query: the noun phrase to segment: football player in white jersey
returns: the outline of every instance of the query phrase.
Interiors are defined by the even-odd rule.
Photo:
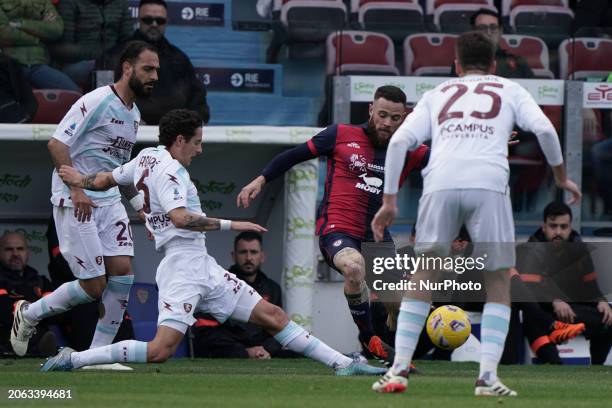
[[[554,175],[556,185],[572,194],[572,203],[580,199],[581,194],[576,184],[567,177],[557,133],[551,123],[528,92],[516,83],[491,74],[495,71],[494,46],[486,36],[479,32],[468,32],[458,38],[456,49],[456,69],[461,77],[444,82],[424,95],[416,107],[392,137],[386,157],[385,186],[383,205],[372,222],[375,239],[381,239],[383,229],[391,224],[397,213],[397,187],[406,152],[432,138],[430,162],[423,171],[423,194],[419,202],[415,251],[426,256],[446,257],[452,241],[464,223],[476,246],[486,253],[485,285],[488,297],[482,315],[480,372],[475,387],[475,396],[517,396],[516,392],[503,385],[497,377],[497,367],[502,355],[510,315],[509,268],[514,266],[514,229],[508,184],[509,173],[507,136],[515,124],[525,130],[535,133]],[[436,280],[437,271],[418,270],[412,277],[416,290],[407,292],[401,306],[395,343],[396,354],[393,366],[372,388],[379,392],[404,392],[408,383],[407,367],[412,358],[418,338],[430,309],[431,292],[421,289],[420,281]]]
[[[97,191],[105,190],[117,185],[134,185],[144,193],[144,210],[147,228],[154,236],[157,249],[165,254],[157,269],[156,280],[159,290],[159,308],[158,328],[155,338],[149,342],[127,340],[111,345],[79,352],[66,348],[43,365],[41,371],[63,371],[87,365],[120,362],[144,363],[165,361],[173,355],[189,326],[195,322],[194,313],[198,311],[211,314],[221,323],[230,318],[259,325],[272,334],[284,347],[312,358],[334,369],[337,375],[372,375],[385,373],[385,369],[373,367],[340,354],[290,320],[282,309],[266,301],[246,283],[221,267],[207,252],[205,244],[205,232],[218,230],[253,231],[265,232],[265,228],[249,222],[231,221],[207,217],[202,211],[198,193],[186,169],[194,157],[202,152],[202,121],[194,111],[178,109],[168,112],[160,121],[160,146],[142,150],[135,159],[111,172],[100,172],[84,176],[72,167],[62,166],[59,173],[66,184]]]
[[[11,343],[16,354],[23,355],[38,322],[44,318],[61,313],[77,305],[101,299],[101,310],[91,347],[107,345],[112,342],[122,321],[133,279],[131,263],[133,244],[128,216],[120,201],[122,193],[137,211],[142,212],[143,200],[133,185],[101,192],[85,192],[81,189],[64,185],[57,172],[61,165],[71,165],[86,173],[112,170],[130,159],[140,120],[140,114],[134,102],[136,97],[150,95],[157,78],[159,63],[156,48],[145,42],[132,42],[127,44],[120,60],[121,78],[113,84],[99,88],[81,97],[71,108],[59,124],[48,145],[55,167],[52,178],[52,195],[53,213],[61,252],[77,279],[64,284],[49,295],[33,303],[22,301],[16,303],[11,339]]]

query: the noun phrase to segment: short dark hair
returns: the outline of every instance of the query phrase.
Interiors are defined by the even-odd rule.
[[[160,5],[164,7],[167,11],[167,5],[165,1],[163,0],[141,0],[138,7],[141,8],[142,6],[150,4],[155,5]]]
[[[571,221],[573,218],[572,210],[568,205],[562,202],[557,201],[553,201],[546,206],[544,210],[543,221],[546,222],[548,218],[552,218],[564,215],[569,215]]]
[[[197,129],[203,126],[202,118],[194,111],[186,109],[173,109],[161,117],[159,124],[159,139],[160,143],[169,148],[175,141],[178,135],[183,135],[188,142],[195,134]]]
[[[237,245],[237,244],[240,240],[249,241],[257,240],[260,244],[261,247],[263,243],[263,239],[261,234],[257,232],[253,231],[243,231],[235,237],[234,242],[234,250],[236,249]]]
[[[476,19],[481,15],[489,15],[494,17],[497,19],[497,23],[500,27],[501,25],[501,19],[500,14],[496,12],[489,9],[483,8],[482,8],[473,13],[470,17],[470,24],[472,28],[476,28]]]
[[[398,87],[390,85],[386,85],[378,88],[375,92],[374,96],[374,100],[381,98],[383,98],[392,102],[405,104],[406,106],[407,100],[406,94]]]
[[[117,80],[121,77],[123,72],[122,67],[124,62],[128,62],[133,65],[138,59],[141,53],[148,50],[158,54],[158,48],[148,42],[136,40],[134,41],[130,41],[126,43],[122,51],[117,65],[115,69],[115,79]]]
[[[457,40],[456,47],[457,56],[460,66],[465,70],[475,69],[485,71],[489,69],[493,63],[495,58],[495,46],[491,40],[484,33],[476,31],[470,31],[460,35]]]

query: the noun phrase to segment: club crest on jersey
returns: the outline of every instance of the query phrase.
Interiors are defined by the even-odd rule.
[[[192,305],[188,303],[184,303],[183,306],[186,313],[187,313],[191,312],[192,308]]]
[[[367,164],[366,160],[362,155],[356,154],[352,154],[350,157],[350,162],[351,162],[348,167],[352,171],[366,172],[366,165]]]
[[[367,177],[367,173],[363,172],[359,177],[364,182],[357,182],[355,186],[357,188],[367,192],[373,193],[378,195],[382,192],[380,188],[383,184],[383,180],[377,177]]]
[[[97,265],[102,265],[103,259],[103,257],[101,256],[96,256],[95,260]]]

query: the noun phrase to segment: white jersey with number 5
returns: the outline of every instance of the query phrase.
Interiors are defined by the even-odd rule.
[[[183,206],[191,213],[206,216],[202,211],[198,192],[185,168],[171,156],[165,146],[161,145],[156,147],[143,149],[136,157],[124,165],[113,170],[112,174],[115,181],[122,186],[132,184],[144,194],[144,210],[146,217],[146,226],[155,238],[155,243],[158,250],[172,238],[177,237],[196,239],[201,239],[205,238],[205,233],[180,229],[174,226],[168,214],[172,210]]]
[[[396,194],[406,150],[413,150],[425,141],[432,139],[431,153],[428,165],[423,171],[424,183],[423,194],[441,190],[458,189],[485,189],[504,193],[507,189],[509,176],[508,151],[508,139],[515,124],[524,130],[535,133],[549,164],[558,165],[563,162],[558,136],[553,126],[529,93],[517,83],[494,75],[469,75],[446,81],[424,94],[413,111],[393,135],[387,154],[385,174],[385,194]]]

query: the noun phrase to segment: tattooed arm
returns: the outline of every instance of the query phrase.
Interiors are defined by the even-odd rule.
[[[173,224],[178,228],[202,232],[219,230],[221,225],[222,220],[215,218],[210,218],[202,215],[191,213],[184,207],[180,207],[172,210],[168,213]],[[239,221],[231,221],[231,230],[236,231],[250,231],[265,232],[268,230],[260,226],[260,225],[249,222]]]
[[[180,207],[170,211],[168,214],[174,225],[178,228],[202,232],[207,231],[220,230],[220,220],[215,218],[211,218],[189,212],[185,207]]]
[[[87,175],[83,175],[70,166],[62,165],[59,170],[59,174],[62,179],[67,185],[83,189],[94,191],[101,191],[110,189],[110,188],[119,185],[114,179],[111,172],[103,172]],[[138,194],[134,187],[132,186],[135,192],[132,196]]]

